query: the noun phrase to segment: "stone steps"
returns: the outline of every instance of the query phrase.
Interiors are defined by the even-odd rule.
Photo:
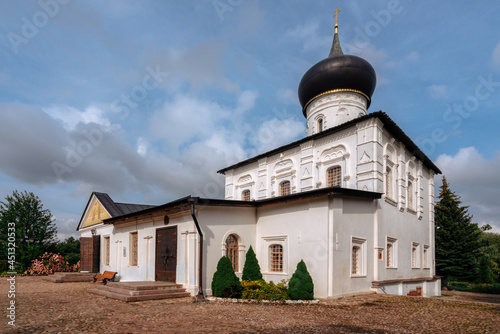
[[[99,295],[128,302],[165,299],[191,297],[190,293],[185,290],[182,286],[173,283],[155,282],[110,282],[106,285],[99,285],[92,289],[88,290],[88,292]]]
[[[421,297],[422,295],[422,288],[418,287],[420,288],[416,288],[416,290],[413,290],[408,293],[407,296],[417,296]]]
[[[93,281],[93,277],[95,276],[95,273],[89,273],[69,272],[57,272],[53,274],[48,276],[43,277],[43,279],[56,283],[75,282],[86,282]]]

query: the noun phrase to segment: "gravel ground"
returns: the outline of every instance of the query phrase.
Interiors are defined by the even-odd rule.
[[[141,332],[164,333],[437,333],[500,333],[500,297],[496,296],[450,292],[445,292],[449,296],[430,299],[426,298],[367,295],[347,297],[325,301],[315,305],[279,305],[239,304],[214,302],[194,303],[191,298],[176,300],[150,301],[127,303],[90,294],[85,291],[92,287],[92,283],[71,283],[57,284],[45,281],[38,277],[18,277],[16,283],[16,311],[15,327],[8,325],[9,283],[3,276],[0,280],[0,302],[4,316],[0,329],[7,333],[135,333]]]

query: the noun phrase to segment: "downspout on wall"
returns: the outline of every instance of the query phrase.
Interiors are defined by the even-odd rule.
[[[198,279],[199,285],[198,293],[197,297],[201,299],[204,299],[203,289],[202,282],[203,254],[203,234],[201,230],[200,226],[195,213],[195,206],[198,202],[199,197],[193,197],[188,200],[188,202],[191,203],[191,215],[195,224],[197,231],[199,235],[199,275]]]

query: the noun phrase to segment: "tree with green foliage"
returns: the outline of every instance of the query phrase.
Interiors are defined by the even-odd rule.
[[[491,262],[488,256],[484,255],[480,258],[479,263],[479,273],[477,281],[480,283],[485,283],[490,284],[494,283],[493,272],[492,274],[491,266]]]
[[[73,265],[77,263],[80,259],[80,240],[70,237],[65,240],[61,242],[59,242],[55,245],[55,249],[56,253],[62,255],[69,264]]]
[[[289,298],[293,300],[312,300],[314,297],[314,286],[312,278],[309,273],[307,269],[306,265],[302,259],[298,264],[296,270],[292,276],[289,283],[288,294]]]
[[[241,284],[233,269],[231,261],[227,256],[223,256],[219,261],[217,265],[217,270],[214,274],[211,285],[212,289],[212,295],[217,297],[228,298],[239,298],[241,295],[241,291],[242,289]]]
[[[472,222],[472,216],[468,214],[468,206],[461,206],[460,197],[450,190],[447,180],[443,177],[439,200],[435,206],[435,232],[436,254],[436,271],[438,275],[446,276],[447,281],[451,279],[472,282],[477,279],[478,269],[478,258],[480,254],[480,236],[482,232],[478,225]]]
[[[493,277],[495,282],[500,283],[500,234],[491,232],[483,232],[481,235],[481,242],[482,246],[481,249],[481,253],[488,257]]]
[[[43,205],[40,199],[32,193],[14,191],[11,196],[7,195],[4,202],[0,202],[0,255],[2,259],[6,259],[11,252],[14,244],[15,251],[16,269],[21,270],[28,268],[32,260],[36,259],[43,255],[46,251],[50,251],[54,247],[57,230],[51,212],[47,209],[43,209]]]
[[[246,255],[245,262],[242,274],[242,280],[247,281],[256,281],[263,280],[263,277],[261,273],[259,264],[252,246],[251,245]]]

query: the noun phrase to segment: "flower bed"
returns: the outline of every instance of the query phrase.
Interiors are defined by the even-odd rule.
[[[318,304],[321,302],[318,300],[269,300],[259,299],[261,300],[253,299],[245,299],[227,298],[223,298],[210,296],[205,299],[208,301],[213,302],[236,303],[248,303],[277,304],[307,304],[305,305],[314,304]]]
[[[40,259],[33,260],[31,265],[25,273],[31,275],[49,275],[55,272],[78,272],[80,268],[80,262],[74,265],[70,265],[64,258],[61,254],[46,253],[39,258]]]

